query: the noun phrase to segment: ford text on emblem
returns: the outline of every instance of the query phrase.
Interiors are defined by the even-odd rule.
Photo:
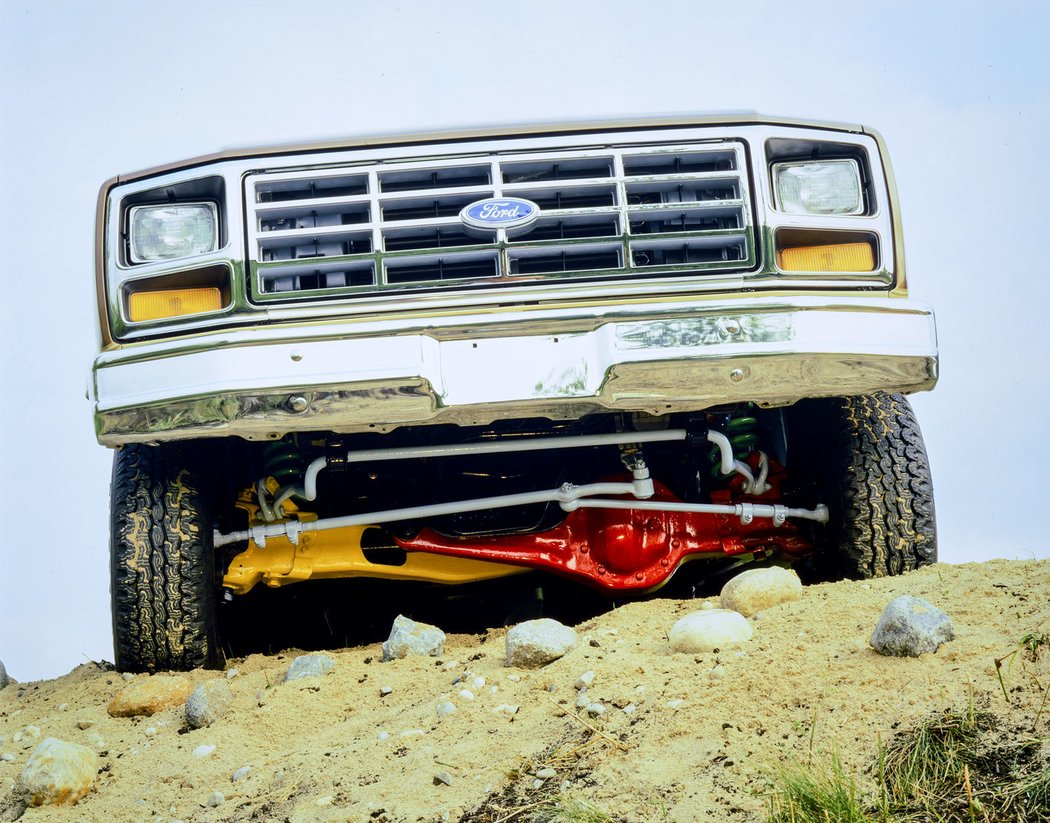
[[[517,228],[529,225],[539,217],[540,210],[537,204],[525,199],[510,197],[490,198],[471,203],[460,212],[460,220],[472,228],[493,230],[500,228]]]

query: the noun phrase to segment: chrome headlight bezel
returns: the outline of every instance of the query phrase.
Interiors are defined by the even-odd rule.
[[[864,185],[858,160],[851,158],[836,159],[789,161],[772,163],[772,171],[775,208],[782,213],[791,214],[811,215],[823,217],[844,217],[865,215],[867,211],[864,192]],[[844,171],[847,188],[851,188],[854,195],[855,205],[848,208],[823,209],[819,208],[809,208],[805,205],[806,195],[800,194],[794,198],[785,196],[785,184],[790,178],[792,172],[804,170],[814,176],[824,170],[826,177],[836,174],[842,176]],[[828,193],[835,194],[829,185]]]

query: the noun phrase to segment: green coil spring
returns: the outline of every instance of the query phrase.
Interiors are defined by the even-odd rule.
[[[758,420],[748,411],[738,411],[723,415],[718,428],[729,438],[735,460],[743,460],[754,450],[759,441],[758,426]],[[710,464],[710,476],[717,479],[723,476],[720,469],[721,459],[720,451],[716,446],[712,446],[709,456]]]
[[[273,476],[281,487],[289,486],[301,481],[303,472],[300,454],[295,444],[287,441],[278,441],[266,445],[263,454],[263,477]]]

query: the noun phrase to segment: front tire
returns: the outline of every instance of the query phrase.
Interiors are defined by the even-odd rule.
[[[921,432],[907,398],[899,394],[878,393],[868,396],[807,400],[796,405],[789,414],[789,460],[830,511],[830,522],[817,535],[816,571],[820,577],[861,579],[900,574],[937,561],[937,543],[932,479]]]
[[[202,473],[193,466],[189,450],[178,446],[127,445],[115,452],[111,496],[111,593],[116,667],[121,671],[187,670],[199,667],[211,667],[219,663],[216,610],[217,581],[215,575],[211,527]]]

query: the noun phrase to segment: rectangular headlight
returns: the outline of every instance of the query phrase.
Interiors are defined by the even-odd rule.
[[[129,210],[129,234],[130,258],[132,263],[143,263],[187,257],[215,251],[218,247],[218,225],[216,204],[209,202],[135,206]]]
[[[864,213],[864,206],[859,168],[857,162],[851,159],[776,163],[772,166],[777,208],[783,212],[795,214],[833,215],[856,215]]]

